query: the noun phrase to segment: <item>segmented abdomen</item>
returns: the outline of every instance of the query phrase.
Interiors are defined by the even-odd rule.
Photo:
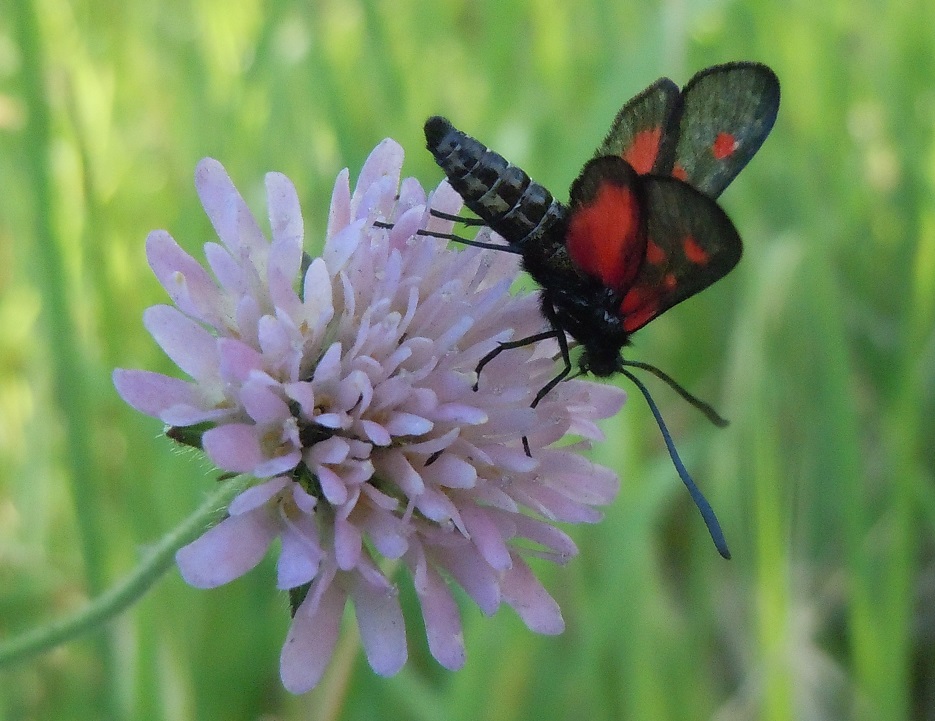
[[[564,221],[566,213],[564,206],[554,200],[547,189],[534,181],[521,169],[513,165],[478,141],[452,126],[448,120],[439,116],[433,116],[426,121],[424,129],[428,148],[448,178],[450,184],[463,198],[465,205],[512,245],[521,247],[534,238],[540,237],[558,223]]]

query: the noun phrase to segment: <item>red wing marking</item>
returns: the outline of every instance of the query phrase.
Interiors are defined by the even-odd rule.
[[[651,264],[656,265],[663,263],[666,259],[665,251],[650,239],[647,244],[646,255],[646,261]]]
[[[693,236],[688,235],[684,238],[682,243],[686,258],[693,264],[698,265],[705,265],[709,260],[709,256],[706,250],[697,242]]]
[[[634,287],[627,292],[620,305],[620,312],[623,319],[624,331],[632,332],[646,324],[657,315],[659,294],[654,289],[645,287]]]
[[[675,289],[678,284],[676,276],[672,273],[668,273],[663,277],[662,284],[666,291],[671,291]]]
[[[653,129],[640,131],[635,134],[631,145],[622,155],[623,159],[627,161],[638,174],[646,174],[651,171],[656,160],[662,136],[662,129],[658,127]]]
[[[712,146],[712,154],[716,160],[723,160],[732,155],[737,148],[738,144],[735,138],[732,134],[724,132],[720,132],[717,136]]]
[[[633,281],[646,248],[640,245],[641,235],[640,210],[637,198],[629,187],[625,187],[608,182],[602,182],[590,204],[580,206],[571,216],[566,237],[566,243],[570,257],[583,271],[600,279],[603,284],[611,288],[621,288]]]
[[[684,182],[688,182],[688,174],[684,167],[677,163],[673,168],[671,173],[672,177],[673,177]]]

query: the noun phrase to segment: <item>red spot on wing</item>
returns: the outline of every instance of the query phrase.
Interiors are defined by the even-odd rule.
[[[656,265],[663,263],[666,259],[666,255],[664,250],[651,240],[649,240],[647,244],[646,255],[646,261],[651,264]]]
[[[675,289],[678,284],[677,278],[673,273],[668,273],[663,277],[662,284],[666,291],[671,291]]]
[[[650,172],[656,160],[662,136],[662,129],[658,127],[652,129],[640,131],[635,134],[631,145],[622,155],[623,159],[627,161],[638,174],[646,174]]]
[[[626,332],[632,332],[642,327],[656,316],[658,310],[659,292],[653,288],[645,286],[639,286],[630,289],[623,298],[620,307],[620,313],[623,320],[623,327]]]
[[[738,145],[737,141],[733,135],[725,132],[720,132],[712,145],[712,154],[716,160],[722,160],[732,155]]]
[[[676,164],[673,168],[671,173],[673,177],[684,182],[688,182],[688,174],[684,167],[678,164]]]
[[[645,252],[641,230],[638,200],[631,189],[603,181],[591,203],[576,207],[570,218],[566,239],[566,245],[570,256],[577,266],[587,273],[600,279],[603,284],[612,288],[621,288],[631,283],[638,270]]]
[[[686,257],[692,264],[699,265],[705,265],[709,260],[709,256],[707,252],[691,235],[687,235],[683,240],[682,245]]]

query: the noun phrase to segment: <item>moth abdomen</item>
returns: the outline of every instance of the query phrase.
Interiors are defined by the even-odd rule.
[[[427,146],[446,175],[451,185],[464,201],[466,206],[489,226],[513,245],[522,246],[531,238],[542,234],[564,215],[564,208],[554,200],[546,188],[533,180],[520,168],[512,164],[477,140],[457,129],[445,118],[434,116],[426,120],[425,131]]]

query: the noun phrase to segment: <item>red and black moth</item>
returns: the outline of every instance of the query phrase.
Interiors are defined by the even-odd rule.
[[[534,397],[533,407],[572,371],[568,337],[582,348],[578,371],[603,377],[622,372],[647,399],[678,473],[691,494],[722,557],[731,557],[716,515],[684,467],[658,409],[645,386],[627,368],[641,368],[659,376],[718,425],[727,424],[710,408],[653,366],[624,359],[621,353],[633,333],[667,310],[719,280],[737,264],[743,251],[740,235],[715,200],[760,148],[774,124],[780,98],[778,78],[766,65],[737,61],[700,71],[682,89],[665,77],[623,105],[604,141],[571,185],[569,204],[562,204],[519,168],[440,117],[430,117],[424,126],[427,146],[457,192],[480,220],[453,219],[467,224],[486,225],[503,237],[509,245],[490,244],[452,236],[457,241],[520,254],[525,269],[541,287],[541,309],[550,327],[539,334],[501,344],[479,362],[477,372],[501,352],[549,338],[557,339],[565,367]]]

